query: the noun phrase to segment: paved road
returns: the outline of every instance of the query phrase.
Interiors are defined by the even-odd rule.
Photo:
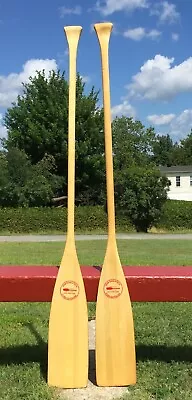
[[[66,235],[17,235],[3,236],[4,235],[0,236],[0,242],[56,242],[63,241],[66,239]],[[132,234],[117,234],[117,238],[120,239],[135,239],[140,240],[147,239],[151,240],[156,239],[171,239],[188,240],[192,240],[192,234],[149,234],[151,233],[145,234],[140,234],[134,233]],[[82,240],[80,241],[89,240],[105,240],[107,239],[107,235],[76,235],[76,240]]]

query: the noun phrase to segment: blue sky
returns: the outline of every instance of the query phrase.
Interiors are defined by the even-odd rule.
[[[4,113],[22,90],[21,82],[27,82],[29,75],[34,76],[36,70],[45,69],[47,73],[51,69],[68,70],[68,63],[67,44],[62,28],[67,25],[81,25],[83,29],[78,50],[77,68],[86,83],[87,90],[91,89],[92,85],[97,89],[101,89],[101,76],[100,55],[98,41],[92,27],[95,22],[110,21],[114,26],[110,42],[110,64],[112,117],[124,115],[133,117],[140,120],[147,126],[153,125],[157,133],[169,133],[175,142],[183,138],[190,132],[192,125],[192,50],[191,42],[192,34],[191,16],[192,12],[192,0],[70,0],[40,1],[34,0],[30,2],[22,0],[13,1],[9,0],[0,0],[0,44],[1,50],[0,73],[0,137],[6,136],[6,131],[2,124],[2,118]]]

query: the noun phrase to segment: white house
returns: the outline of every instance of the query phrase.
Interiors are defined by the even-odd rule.
[[[160,167],[160,170],[162,174],[163,174],[170,180],[171,184],[169,188],[168,195],[168,199],[181,200],[192,201],[192,166],[172,166],[170,167]]]

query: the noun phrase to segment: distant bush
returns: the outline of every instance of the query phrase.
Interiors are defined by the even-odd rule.
[[[48,208],[0,208],[0,233],[13,233],[17,234],[22,233],[47,233],[51,232],[66,233],[67,227],[67,208]],[[192,202],[171,200],[167,200],[164,206],[163,205],[160,221],[154,226],[169,230],[180,229],[192,229]],[[75,231],[83,233],[94,232],[107,232],[107,215],[103,206],[80,206],[75,208]],[[124,232],[135,231],[128,218],[118,213],[116,219],[116,224],[117,232]]]
[[[165,228],[170,230],[179,228],[180,229],[192,229],[192,202],[187,201],[173,200],[167,200],[162,209],[161,217],[159,223],[158,221],[157,227]]]
[[[0,208],[0,232],[21,233],[27,233],[38,232],[36,233],[56,232],[65,233],[67,229],[67,208],[46,208]],[[79,207],[81,206],[75,208],[75,230],[81,232],[97,231],[106,232],[107,230],[107,215],[102,206],[89,206]],[[117,230],[123,231],[134,230],[127,218],[119,217],[116,222]]]

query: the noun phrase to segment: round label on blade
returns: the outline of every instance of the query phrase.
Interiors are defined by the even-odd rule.
[[[67,300],[72,300],[78,297],[80,289],[78,284],[74,281],[66,281],[61,285],[60,292],[62,297]]]
[[[105,295],[110,298],[115,298],[119,297],[122,293],[123,292],[123,288],[122,284],[119,280],[115,279],[111,279],[107,281],[106,281],[103,288]]]

